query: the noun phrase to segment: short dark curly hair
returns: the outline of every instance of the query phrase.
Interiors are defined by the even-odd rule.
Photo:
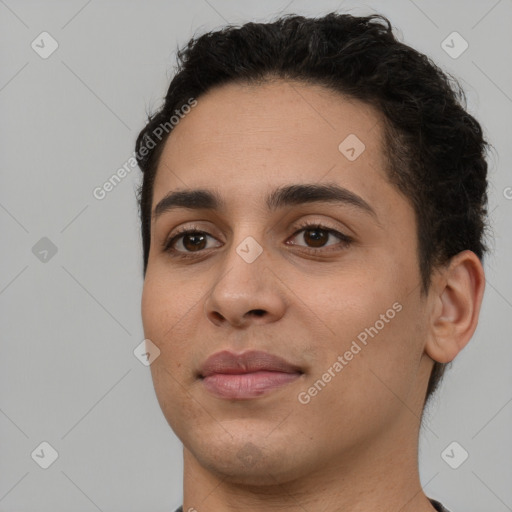
[[[384,115],[388,179],[409,199],[415,210],[418,240],[418,257],[423,293],[428,291],[433,268],[445,264],[456,254],[468,248],[482,260],[486,248],[484,237],[487,224],[487,145],[480,125],[465,109],[465,94],[457,81],[442,71],[426,56],[397,40],[388,19],[380,15],[357,17],[347,14],[331,13],[318,19],[289,14],[269,23],[248,23],[241,26],[230,26],[191,39],[177,54],[178,67],[161,108],[151,116],[136,140],[136,157],[144,176],[138,192],[144,259],[144,277],[146,273],[149,251],[153,186],[158,163],[169,131],[155,143],[152,135],[192,98],[196,99],[214,87],[230,83],[262,83],[269,80],[282,79],[318,85],[370,104]],[[446,364],[435,362],[429,381],[426,396],[426,402],[440,383]]]

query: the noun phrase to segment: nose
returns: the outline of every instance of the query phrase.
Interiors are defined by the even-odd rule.
[[[233,247],[223,262],[222,270],[216,278],[205,301],[204,308],[208,319],[217,326],[231,326],[244,329],[252,324],[264,324],[277,321],[283,316],[286,308],[286,301],[282,285],[275,272],[271,269],[264,250],[256,260],[249,263],[242,258]]]

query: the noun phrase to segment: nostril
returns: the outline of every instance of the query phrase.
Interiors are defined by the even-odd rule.
[[[224,320],[224,318],[219,312],[215,311],[213,312],[212,313],[216,320],[220,321]]]
[[[252,310],[251,313],[255,314],[255,315],[260,317],[264,315],[265,313],[265,311],[260,309],[255,309],[257,310]]]

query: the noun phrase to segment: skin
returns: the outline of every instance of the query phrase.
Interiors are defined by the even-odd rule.
[[[155,180],[153,207],[170,191],[199,188],[217,191],[227,204],[221,211],[177,209],[162,214],[152,224],[152,239],[142,298],[142,316],[145,335],[162,351],[151,367],[156,394],[167,421],[184,445],[184,511],[219,512],[238,510],[426,512],[434,510],[420,486],[417,451],[421,413],[433,360],[450,362],[464,347],[475,330],[484,287],[484,273],[478,257],[466,250],[434,273],[428,295],[421,293],[415,217],[411,203],[387,180],[381,115],[370,106],[317,86],[279,80],[258,85],[227,84],[198,98],[198,105],[178,124],[165,144]],[[209,355],[224,349],[240,352],[249,349],[265,350],[303,368],[299,380],[252,400],[224,400],[208,394],[196,373]],[[293,205],[269,213],[264,200],[278,186],[302,183],[336,183],[363,198],[373,209],[377,217],[349,204],[318,203]],[[297,399],[299,393],[310,388],[357,339],[357,335],[377,322],[397,302],[403,307],[306,405]],[[162,246],[180,227],[194,226],[210,235],[199,253],[182,237],[173,247],[194,257],[184,261],[163,251]],[[353,238],[348,246],[327,232],[324,246],[312,243],[311,233],[296,226],[303,220],[319,223]],[[337,147],[350,134],[356,134],[366,148],[356,160],[350,162]],[[242,259],[235,249],[250,235],[264,250],[252,264]]]

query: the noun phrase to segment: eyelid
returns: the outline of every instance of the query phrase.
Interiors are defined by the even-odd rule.
[[[163,240],[162,247],[165,252],[170,252],[172,246],[179,238],[191,233],[202,233],[212,238],[216,238],[212,235],[206,230],[195,224],[187,225],[178,228]],[[182,252],[181,250],[176,252]]]
[[[323,220],[309,219],[310,218],[294,223],[294,227],[295,231],[293,234],[294,235],[298,232],[305,229],[315,229],[313,228],[321,229],[327,231],[338,233],[347,237],[348,238],[352,238],[351,236],[345,233],[345,231],[350,231],[344,227],[337,226],[328,221],[321,219]]]
[[[308,251],[319,254],[328,252],[331,250],[336,250],[336,246],[340,244],[348,245],[356,241],[353,237],[346,234],[333,227],[330,227],[327,223],[310,221],[305,221],[299,224],[298,229],[288,238],[292,238],[301,232],[311,230],[317,230],[324,231],[336,237],[341,241],[337,244],[328,245],[318,248],[304,246],[294,243],[290,245],[302,247],[304,251],[308,252]]]

